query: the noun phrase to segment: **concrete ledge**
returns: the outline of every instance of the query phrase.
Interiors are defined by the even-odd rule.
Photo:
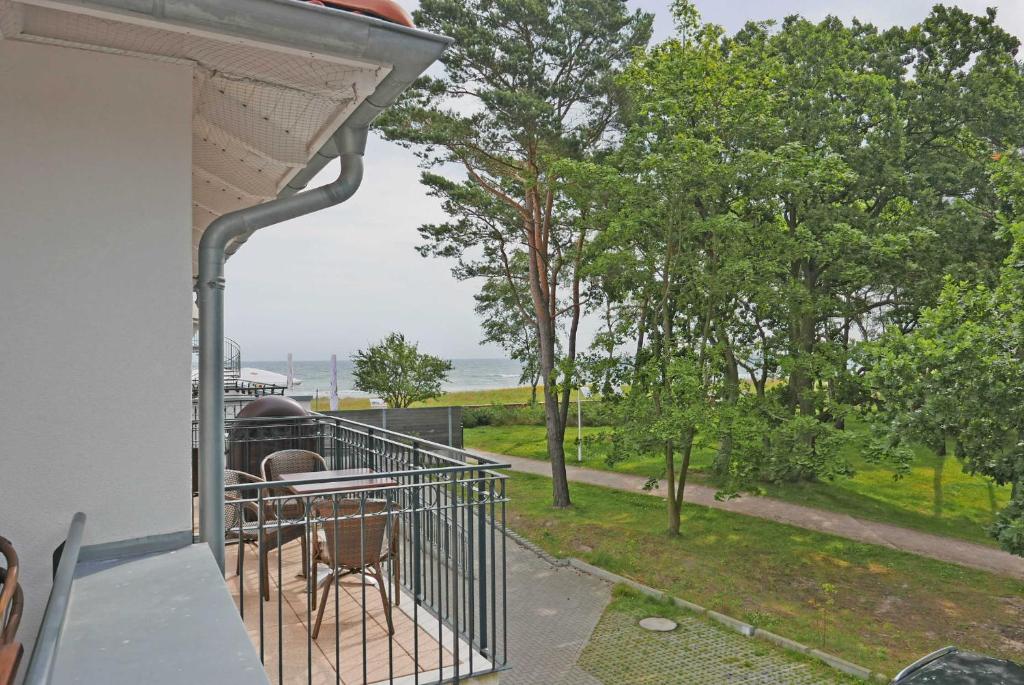
[[[672,601],[677,607],[702,615],[706,614],[707,610],[701,606],[680,598],[672,597]]]
[[[871,679],[873,674],[870,670],[847,661],[835,656],[816,649],[810,649],[807,654],[827,664],[834,669],[865,680]]]
[[[732,629],[737,632],[745,636],[750,637],[754,636],[755,630],[753,626],[728,616],[712,610],[707,610],[706,615],[713,620]]]
[[[806,654],[811,650],[806,646],[793,640],[759,628],[756,628],[753,636],[773,643],[783,648],[788,650]]]
[[[233,685],[269,685],[269,680],[208,545],[195,544],[172,551],[79,563],[76,567],[66,624],[55,655],[52,677],[48,682],[58,685],[101,683],[108,685],[179,685],[183,683],[229,683]]]
[[[571,566],[569,559],[559,559],[549,554],[540,547],[512,530],[506,529],[506,536],[516,542],[516,543],[532,552],[553,566],[560,567]]]
[[[601,568],[592,565],[579,559],[570,557],[566,560],[570,566],[584,572],[611,583],[616,584],[625,584],[637,590],[646,595],[654,597],[662,600],[667,597],[662,593],[639,583],[631,579],[623,577]]]

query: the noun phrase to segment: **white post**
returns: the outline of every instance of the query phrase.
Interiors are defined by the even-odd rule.
[[[578,462],[582,463],[582,412],[581,408],[582,388],[578,387],[577,392],[578,426],[578,442],[577,446],[578,456]]]
[[[287,356],[287,376],[286,385],[288,390],[292,390],[293,386],[294,375],[293,368],[293,358],[292,353],[289,352]]]
[[[329,400],[329,405],[330,411],[338,411],[339,400],[338,396],[337,373],[337,359],[335,354],[331,354],[331,380]]]

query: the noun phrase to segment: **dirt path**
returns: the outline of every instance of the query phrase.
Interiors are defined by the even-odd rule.
[[[765,497],[747,496],[725,502],[714,499],[715,489],[697,484],[687,484],[684,499],[688,502],[831,534],[862,542],[881,545],[919,555],[1024,580],[1024,559],[1000,550],[969,542],[922,532],[889,524],[861,519],[846,514],[813,508]],[[664,494],[658,490],[648,491],[643,490],[646,479],[639,476],[572,466],[566,466],[570,481],[659,496]],[[544,476],[551,476],[548,462],[469,449],[486,457],[508,462],[514,470]]]

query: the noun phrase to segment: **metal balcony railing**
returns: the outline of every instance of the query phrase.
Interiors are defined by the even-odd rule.
[[[269,395],[284,395],[286,389],[284,386],[241,379],[241,354],[239,344],[231,338],[224,337],[224,360],[223,364],[224,386],[225,393],[229,396],[239,396],[247,398],[258,397]],[[198,333],[194,333],[192,343],[192,366],[193,370],[192,383],[192,394],[194,402],[198,397],[199,389],[197,370],[198,366],[199,342]]]
[[[28,662],[23,680],[23,685],[49,685],[51,678],[57,654],[60,637],[63,631],[70,600],[75,571],[82,544],[86,519],[85,514],[78,512],[72,518],[66,540],[54,554],[55,564],[53,582],[31,656]]]
[[[229,419],[226,424],[226,463],[231,470],[258,476],[263,458],[281,449],[309,450],[322,456],[328,470],[354,470],[349,474],[309,477],[282,487],[282,481],[257,482],[250,478],[225,488],[226,539],[228,544],[227,580],[246,625],[272,682],[417,683],[456,682],[507,668],[505,514],[507,477],[499,471],[507,466],[459,450],[343,419],[316,414],[306,417],[271,419]],[[343,577],[337,583],[328,576],[335,568]],[[313,638],[318,615],[322,616],[319,634]]]

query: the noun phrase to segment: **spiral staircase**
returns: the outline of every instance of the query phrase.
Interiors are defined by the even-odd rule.
[[[241,356],[240,347],[234,339],[224,337],[224,359],[223,363],[224,389],[226,395],[241,395],[253,397],[275,394],[284,394],[285,387],[267,383],[259,383],[241,380]],[[198,365],[199,343],[198,334],[194,334],[192,344],[193,363],[192,382],[192,390],[193,400],[198,397],[199,384],[198,375]]]

